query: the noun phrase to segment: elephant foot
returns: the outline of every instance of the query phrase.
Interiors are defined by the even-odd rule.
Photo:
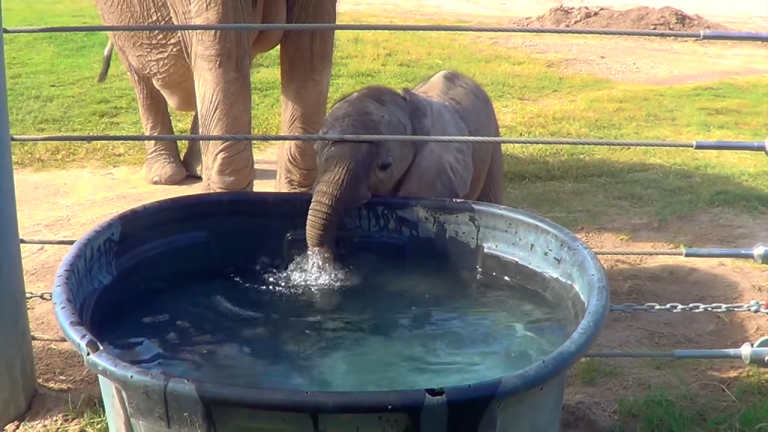
[[[202,156],[199,141],[194,140],[189,142],[182,161],[187,173],[191,176],[198,178],[202,178]]]
[[[275,183],[275,192],[302,193],[311,193],[314,186],[314,180],[316,176],[315,172],[304,171],[292,166],[286,166],[278,167]]]
[[[165,157],[160,158],[148,158],[144,164],[142,170],[145,181],[154,185],[176,185],[186,178],[187,172],[184,166],[180,161]]]
[[[306,186],[302,187],[284,183],[277,181],[274,188],[276,192],[295,193],[312,193],[312,186]]]

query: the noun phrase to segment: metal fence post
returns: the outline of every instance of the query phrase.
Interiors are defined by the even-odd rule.
[[[24,414],[28,409],[36,388],[36,380],[29,323],[26,302],[19,237],[10,136],[3,35],[0,31],[0,427],[4,427]],[[2,9],[0,3],[0,23],[2,23]]]

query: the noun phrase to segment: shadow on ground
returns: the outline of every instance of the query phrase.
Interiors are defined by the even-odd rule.
[[[269,180],[274,180],[277,173],[275,169],[271,169],[257,168],[255,172],[254,180],[258,181]]]
[[[716,161],[700,161],[695,169],[664,164],[635,161],[620,161],[586,153],[582,154],[574,152],[550,156],[538,153],[522,156],[507,155],[505,163],[507,185],[506,204],[538,213],[577,232],[582,228],[629,234],[634,241],[686,243],[696,241],[696,247],[733,245],[751,237],[750,247],[761,237],[768,241],[768,217],[763,216],[768,208],[768,167],[764,160],[744,158],[743,171],[723,172],[728,168]],[[740,216],[740,220],[727,224],[723,219],[728,216]],[[720,232],[716,227],[719,223],[726,224]]]

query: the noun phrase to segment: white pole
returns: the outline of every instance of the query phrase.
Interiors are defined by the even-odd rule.
[[[22,416],[28,409],[36,388],[36,379],[25,293],[19,238],[11,148],[5,66],[3,35],[0,31],[0,427],[4,427]],[[0,4],[0,23],[2,23],[2,9]]]

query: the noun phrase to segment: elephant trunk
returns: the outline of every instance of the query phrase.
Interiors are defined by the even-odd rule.
[[[367,179],[357,173],[348,166],[322,173],[316,181],[310,206],[306,226],[307,247],[311,249],[316,248],[330,253],[334,246],[340,221],[345,211],[360,205],[370,198]]]

